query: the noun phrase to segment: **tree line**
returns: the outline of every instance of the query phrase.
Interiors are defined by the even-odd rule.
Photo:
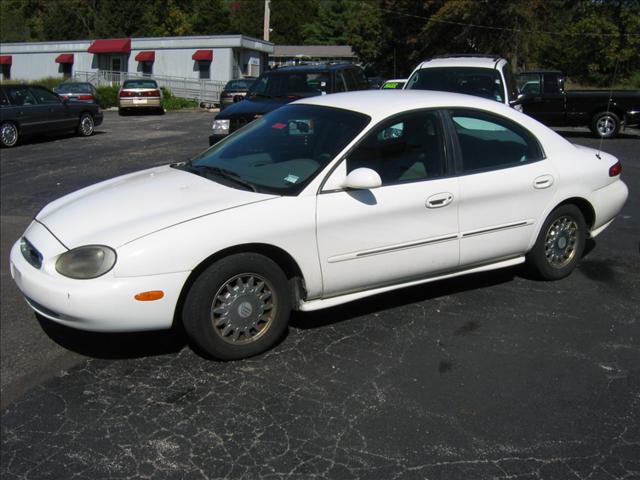
[[[561,69],[575,82],[597,86],[625,83],[640,87],[640,0],[271,0],[271,42],[284,45],[319,45],[350,44],[369,73],[389,77],[404,77],[424,58],[438,54],[465,53],[497,54],[510,59],[513,66],[518,69],[543,68]],[[242,34],[262,39],[264,0],[0,0],[0,42],[48,41],[105,38]]]

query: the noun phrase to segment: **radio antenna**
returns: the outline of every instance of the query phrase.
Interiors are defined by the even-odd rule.
[[[618,55],[614,68],[614,72],[609,92],[609,96],[607,104],[607,112],[606,110],[607,116],[610,112],[610,107],[613,100],[613,88],[615,84],[617,74],[617,70],[619,61],[619,57]],[[596,156],[600,159],[601,157],[600,152],[601,154],[604,137],[601,135],[600,142]]]

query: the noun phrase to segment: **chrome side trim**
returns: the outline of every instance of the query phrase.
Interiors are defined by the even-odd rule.
[[[474,236],[497,232],[503,230],[505,230],[522,227],[527,225],[531,225],[534,223],[533,220],[524,220],[526,221],[521,221],[503,225],[471,231],[462,233],[461,237],[466,238]]]
[[[327,263],[334,263],[381,254],[404,250],[434,244],[445,242],[458,239],[458,234],[449,234],[446,235],[425,240],[420,240],[392,246],[378,248],[357,252],[337,255],[329,258]]]

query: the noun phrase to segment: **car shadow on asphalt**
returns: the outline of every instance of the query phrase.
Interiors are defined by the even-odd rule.
[[[37,319],[46,335],[55,342],[66,349],[92,358],[111,359],[128,359],[155,356],[180,352],[187,344],[186,334],[179,328],[165,330],[144,332],[118,333],[91,332],[74,329],[58,324],[35,313]]]
[[[73,138],[81,138],[78,134],[69,132],[71,133],[47,133],[36,136],[26,136],[20,139],[18,144],[12,148],[17,149],[24,145],[32,145],[51,142],[51,141],[62,140]],[[98,136],[106,133],[105,131],[95,130],[92,136]]]
[[[510,282],[517,276],[523,276],[523,266],[509,268],[457,277],[400,289],[376,295],[342,305],[322,310],[310,312],[294,312],[289,325],[294,328],[303,329],[313,329],[335,324],[360,316],[372,314],[393,308],[419,303],[467,291],[486,288]]]

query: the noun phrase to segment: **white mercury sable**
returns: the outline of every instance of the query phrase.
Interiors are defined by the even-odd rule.
[[[128,331],[170,328],[181,321],[192,340],[214,358],[237,359],[270,349],[286,329],[291,309],[316,310],[406,286],[527,262],[539,277],[556,280],[569,274],[580,260],[587,236],[595,237],[613,221],[625,202],[629,191],[620,179],[621,163],[613,156],[573,145],[537,121],[495,101],[449,93],[422,91],[365,91],[309,98],[289,104],[256,120],[188,162],[154,168],[96,184],[56,200],[41,210],[11,252],[11,273],[30,306],[41,315],[66,326],[92,331]]]

